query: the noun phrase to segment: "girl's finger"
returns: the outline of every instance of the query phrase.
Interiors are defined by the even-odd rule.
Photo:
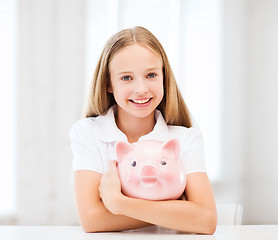
[[[111,162],[110,160],[109,167],[110,172],[114,172],[117,171],[117,162],[114,160],[112,160]]]

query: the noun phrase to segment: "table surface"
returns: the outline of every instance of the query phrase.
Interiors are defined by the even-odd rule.
[[[176,240],[174,239],[195,240],[251,240],[260,240],[264,239],[269,240],[278,240],[278,225],[236,225],[234,226],[218,226],[216,232],[212,235],[200,235],[179,233],[173,230],[148,228],[137,230],[121,232],[99,233],[85,233],[80,226],[0,226],[0,239],[7,240],[56,240],[60,239],[63,240],[102,240],[119,239],[117,240],[132,239],[134,240],[139,239],[153,240],[157,239],[161,240],[165,239]]]

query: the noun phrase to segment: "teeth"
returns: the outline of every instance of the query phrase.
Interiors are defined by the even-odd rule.
[[[149,97],[148,99],[140,100],[134,100],[132,101],[138,104],[143,104],[149,101],[150,99]]]

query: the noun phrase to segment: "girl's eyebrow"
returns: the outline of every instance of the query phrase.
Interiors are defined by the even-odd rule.
[[[132,74],[134,72],[128,71],[121,71],[123,72],[119,72],[118,75],[128,74]]]
[[[154,70],[158,70],[162,68],[158,66],[154,66],[154,67],[147,68],[146,70],[149,71]]]
[[[150,67],[145,70],[147,71],[158,70],[162,68],[160,67],[156,66],[158,67]],[[122,71],[118,73],[118,75],[127,74],[131,74],[134,72],[132,71]]]

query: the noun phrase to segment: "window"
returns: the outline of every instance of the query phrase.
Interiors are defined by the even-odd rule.
[[[190,0],[188,3],[184,13],[183,26],[184,29],[183,34],[183,52],[181,57],[182,61],[182,71],[181,76],[184,76],[181,86],[181,90],[184,95],[185,100],[188,105],[202,132],[204,138],[207,163],[207,171],[211,180],[215,181],[220,178],[221,156],[221,143],[220,139],[221,133],[221,55],[221,5],[219,0],[199,1]]]

